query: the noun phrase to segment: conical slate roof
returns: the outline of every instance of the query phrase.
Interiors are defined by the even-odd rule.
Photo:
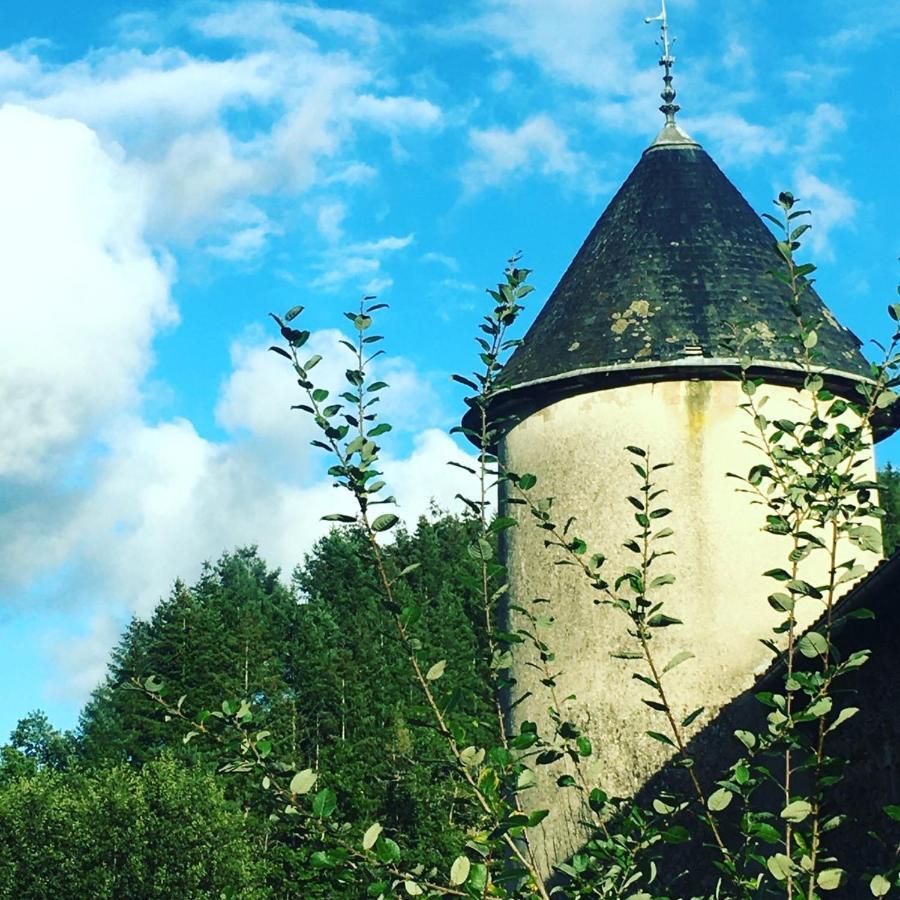
[[[788,289],[770,273],[784,266],[770,231],[707,153],[677,128],[669,126],[648,149],[603,213],[503,371],[503,408],[520,407],[522,415],[567,394],[641,380],[725,377],[737,368],[736,336],[746,340],[740,355],[749,355],[767,379],[800,384],[802,376]],[[870,372],[856,336],[839,323],[812,289],[804,299],[810,316],[820,319],[816,362],[831,375],[833,386],[846,392]]]

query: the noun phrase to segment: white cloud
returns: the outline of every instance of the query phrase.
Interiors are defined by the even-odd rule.
[[[307,446],[315,430],[305,415],[288,409],[301,398],[286,363],[259,343],[261,335],[251,334],[232,347],[233,371],[222,387],[216,418],[232,435],[219,443],[204,438],[183,418],[151,426],[135,418],[122,419],[107,435],[107,451],[97,466],[93,482],[63,516],[39,509],[40,522],[33,523],[31,553],[44,560],[52,547],[56,564],[66,563],[71,600],[79,599],[79,590],[96,602],[86,635],[48,638],[49,654],[77,699],[83,699],[100,676],[120,621],[132,613],[147,617],[177,576],[189,581],[199,576],[201,563],[237,546],[257,543],[263,558],[288,573],[329,526],[321,517],[332,512],[354,513],[352,497],[335,489],[323,471],[324,454]],[[471,466],[473,458],[433,425],[441,406],[428,377],[402,358],[384,358],[373,375],[389,382],[381,414],[413,438],[408,450],[396,452],[389,437],[381,461],[390,492],[398,498],[400,516],[411,525],[434,503],[461,511],[456,493],[473,493],[471,476],[447,463],[448,459]],[[308,344],[309,352],[321,351],[325,358],[314,371],[319,382],[336,394],[341,388],[345,363],[338,331],[315,332]],[[69,653],[60,649],[64,640],[70,643]],[[97,597],[106,598],[106,606],[96,604]]]
[[[90,615],[83,633],[62,633],[56,630],[44,635],[43,651],[53,667],[65,676],[48,680],[45,691],[49,700],[73,700],[83,703],[106,674],[109,652],[120,636],[123,624],[116,616],[104,611],[95,611]]]
[[[276,97],[280,89],[279,61],[268,54],[256,54],[237,59],[211,60],[196,58],[179,49],[165,48],[148,54],[138,50],[116,51],[98,55],[96,65],[81,60],[59,69],[44,68],[39,80],[20,85],[23,99],[39,110],[53,115],[74,117],[97,128],[127,135],[148,124],[158,135],[189,125],[214,122],[221,109],[251,101],[266,102]]]
[[[0,109],[0,194],[3,198],[3,214],[0,218],[0,293],[5,325],[0,331],[0,476],[38,477],[60,453],[91,437],[107,417],[135,400],[139,384],[150,362],[150,343],[158,327],[175,320],[175,311],[169,297],[170,265],[155,254],[143,238],[148,206],[145,184],[139,176],[105,151],[94,133],[76,121],[56,119],[8,104]]]
[[[321,204],[316,215],[316,225],[320,235],[330,243],[336,243],[343,238],[343,222],[346,216],[347,208],[343,202],[330,202]]]
[[[352,245],[348,248],[350,252],[360,254],[382,255],[388,252],[392,252],[404,249],[410,245],[414,240],[414,234],[409,234],[403,237],[395,236],[389,236],[373,241],[360,243]]]
[[[825,182],[802,167],[795,172],[794,180],[796,196],[813,211],[811,222],[813,228],[809,233],[808,243],[812,251],[821,259],[830,259],[834,257],[830,240],[833,230],[853,226],[858,207],[857,200],[841,188]]]
[[[311,282],[311,287],[326,290],[336,290],[349,283],[356,289],[368,294],[379,294],[393,286],[393,279],[381,269],[385,256],[404,250],[414,242],[416,236],[411,233],[405,236],[386,236],[379,239],[351,244],[345,247],[333,246],[328,249],[320,262],[321,274]]]
[[[348,111],[350,116],[366,123],[391,131],[401,128],[427,129],[440,124],[442,116],[439,107],[429,101],[411,97],[398,96],[378,97],[368,94],[358,96]]]
[[[459,272],[459,263],[457,259],[447,254],[432,251],[425,253],[422,257],[422,261],[436,263],[445,267],[452,272]]]
[[[249,2],[236,2],[195,21],[195,29],[208,37],[234,39],[251,44],[294,44],[300,41],[311,42],[310,38],[298,33],[295,26],[308,25],[321,32],[330,32],[374,46],[379,43],[385,31],[384,27],[377,19],[367,14],[343,10],[327,9],[311,4],[268,2]]]
[[[262,206],[269,197],[302,194],[318,184],[353,185],[377,175],[373,165],[353,158],[359,132],[369,127],[387,133],[393,150],[405,132],[439,127],[443,112],[429,99],[401,94],[382,94],[376,87],[385,84],[385,58],[374,51],[387,31],[370,15],[319,8],[312,4],[253,2],[226,5],[184,23],[205,39],[219,43],[210,57],[167,45],[163,19],[148,13],[119,19],[120,31],[137,39],[157,32],[156,49],[100,47],[81,59],[57,66],[43,59],[38,45],[23,44],[0,53],[0,85],[8,98],[49,115],[76,118],[97,132],[102,140],[122,146],[126,163],[140,169],[147,182],[153,236],[164,241],[193,242],[219,229],[218,240],[201,242],[223,258],[242,260],[265,249],[267,234],[257,221],[237,222],[238,210]],[[235,118],[241,122],[239,137],[234,125]],[[338,39],[339,51],[327,49]]]
[[[832,103],[824,102],[817,105],[805,123],[805,136],[802,147],[802,151],[805,155],[813,156],[822,152],[846,130],[847,124],[843,111]]]
[[[487,37],[507,54],[532,60],[551,77],[572,85],[589,88],[603,95],[622,95],[635,71],[635,52],[625,33],[625,17],[632,17],[635,22],[648,13],[644,5],[631,0],[557,0],[553,4],[535,0],[488,0],[486,11],[465,28],[471,33]]]
[[[551,177],[560,177],[592,193],[597,188],[592,165],[587,157],[570,149],[565,132],[547,115],[534,115],[515,129],[496,127],[485,129],[472,129],[469,134],[473,155],[463,168],[461,175],[467,191],[473,193],[488,187],[501,186],[512,177],[537,173]]]
[[[780,154],[785,148],[785,142],[775,129],[751,122],[738,113],[724,112],[707,115],[684,117],[684,125],[695,137],[702,134],[702,142],[723,166],[752,164],[762,157]]]
[[[275,178],[261,160],[247,154],[223,128],[217,127],[181,134],[171,143],[162,159],[142,166],[154,186],[151,210],[151,228],[158,234],[178,239],[194,237],[217,220],[228,218],[239,199],[249,194],[264,193],[273,187]]]
[[[269,239],[272,235],[281,233],[281,229],[274,225],[262,211],[250,204],[245,207],[239,206],[233,209],[234,224],[223,243],[211,243],[205,248],[213,255],[232,262],[249,262],[260,256],[267,248]]]

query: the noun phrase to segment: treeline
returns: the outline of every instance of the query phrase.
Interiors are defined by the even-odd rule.
[[[23,718],[0,753],[0,897],[31,898],[258,897],[357,898],[358,890],[325,877],[294,836],[289,818],[274,816],[259,785],[241,774],[220,773],[223,749],[202,736],[185,742],[186,725],[166,718],[141,692],[130,688],[133,680],[156,676],[192,715],[244,698],[251,700],[258,729],[271,731],[272,755],[293,770],[312,768],[338,794],[341,816],[358,827],[376,821],[425,865],[456,855],[474,818],[443,739],[434,732],[402,654],[391,612],[381,604],[367,545],[358,532],[346,527],[324,537],[293,573],[289,588],[252,548],[238,550],[205,567],[196,585],[177,582],[148,621],[134,619],[114,650],[106,677],[87,703],[75,733],[59,733],[40,711]],[[497,724],[495,704],[488,694],[478,564],[466,553],[474,533],[472,522],[436,512],[411,531],[400,530],[386,553],[393,572],[415,567],[398,585],[401,601],[414,597],[425,611],[410,627],[426,658],[447,658],[444,686],[453,715],[486,746]],[[880,475],[887,555],[900,545],[900,472],[888,466]]]
[[[240,775],[217,774],[223,748],[201,738],[184,743],[185,725],[168,720],[139,692],[129,688],[132,679],[155,675],[194,714],[246,696],[253,702],[255,727],[272,732],[272,756],[295,769],[313,768],[339,796],[341,815],[354,823],[378,821],[418,859],[428,862],[459,851],[469,819],[445,742],[431,728],[401,651],[392,617],[380,604],[366,545],[354,529],[340,529],[323,538],[294,573],[288,589],[252,548],[239,550],[206,567],[194,586],[178,582],[148,621],[133,620],[112,655],[107,676],[85,705],[76,734],[61,734],[38,712],[19,722],[0,761],[0,896],[9,897],[248,897],[356,897],[323,879],[293,840],[290,821],[272,819],[259,785]],[[414,564],[403,589],[425,607],[414,633],[426,651],[448,659],[446,681],[471,729],[495,729],[496,710],[487,690],[475,564],[464,550],[472,542],[470,522],[438,513],[409,532],[400,531],[386,553],[397,572]]]

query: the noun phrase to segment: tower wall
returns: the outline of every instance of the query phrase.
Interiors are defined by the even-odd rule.
[[[689,738],[725,704],[748,687],[772,659],[760,642],[782,618],[766,603],[775,583],[761,573],[786,564],[786,540],[762,531],[765,513],[726,473],[746,474],[763,456],[743,442],[753,423],[739,405],[746,399],[736,381],[673,381],[639,384],[566,398],[539,411],[512,428],[499,450],[508,470],[538,475],[534,497],[553,497],[554,522],[577,516],[572,532],[587,541],[590,553],[605,553],[604,575],[609,581],[636,559],[621,543],[639,530],[625,495],[638,494],[639,482],[624,446],[635,445],[650,449],[653,462],[674,462],[674,466],[656,473],[672,515],[660,522],[676,530],[665,546],[678,554],[661,559],[656,573],[673,572],[677,582],[659,592],[668,612],[685,624],[654,631],[653,652],[661,666],[679,651],[689,650],[696,656],[664,677],[673,712],[679,719],[700,705],[707,710],[686,732]],[[630,677],[638,662],[614,659],[609,654],[635,645],[625,632],[629,621],[621,611],[592,603],[596,593],[575,567],[553,565],[555,550],[543,548],[545,533],[534,526],[527,508],[502,501],[503,513],[517,517],[520,525],[505,532],[511,602],[556,620],[541,634],[555,653],[559,698],[577,695],[568,715],[590,738],[599,761],[593,764],[594,783],[613,796],[629,796],[665,763],[667,748],[644,735],[645,730],[667,731],[664,717],[639,702],[653,691]],[[535,848],[545,871],[577,849],[584,837],[576,791],[556,789],[554,779],[539,778],[544,795],[529,794],[529,807],[551,809]],[[548,694],[538,671],[527,664],[535,658],[530,644],[515,647],[513,671],[517,694],[530,690],[532,695],[509,712],[515,731],[524,720],[538,721],[546,734]],[[797,418],[795,389],[767,385],[759,390],[770,397],[764,410],[769,418]],[[825,554],[814,554],[805,562],[802,577],[813,583],[827,580]],[[822,611],[822,604],[809,599],[797,609],[802,628],[812,623]],[[844,553],[871,569],[879,557],[845,546]],[[510,630],[527,626],[520,613],[509,612]],[[534,598],[550,598],[551,604],[533,604]],[[865,471],[875,479],[874,460]]]

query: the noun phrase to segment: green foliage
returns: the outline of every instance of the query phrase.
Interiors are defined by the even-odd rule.
[[[900,472],[889,463],[879,473],[878,479],[879,499],[879,505],[884,509],[885,515],[882,521],[884,550],[885,556],[892,556],[900,547]]]
[[[336,529],[317,543],[293,575],[294,590],[286,590],[252,548],[227,555],[205,569],[196,585],[177,584],[148,622],[134,620],[116,649],[106,681],[94,694],[82,716],[82,765],[94,766],[121,761],[142,765],[164,753],[212,772],[221,764],[221,747],[185,736],[156,713],[133,683],[153,676],[173,701],[181,697],[193,714],[221,709],[223,698],[247,697],[253,702],[254,729],[271,733],[261,744],[267,754],[298,769],[322,770],[349,823],[379,821],[425,861],[436,862],[443,854],[459,852],[468,823],[459,783],[448,763],[443,740],[421,721],[428,717],[410,683],[400,640],[378,594],[364,537],[358,528]],[[465,551],[474,533],[474,523],[435,512],[411,531],[398,527],[386,552],[389,566],[407,573],[396,594],[404,608],[419,610],[412,628],[427,653],[447,658],[446,689],[460,702],[473,728],[489,735],[496,727],[486,671],[478,668],[484,638],[477,625],[478,568]],[[267,837],[267,856],[280,860],[269,875],[272,886],[309,874],[307,854],[278,823],[271,823],[258,785],[234,778],[225,782],[226,792],[249,808]]]
[[[0,785],[0,896],[26,899],[71,897],[117,898],[218,898],[222,896],[249,898],[266,897],[264,872],[247,834],[242,811],[224,799],[221,784],[212,776],[186,769],[168,757],[148,764],[139,772],[125,765],[88,772],[55,772],[47,769]]]
[[[76,890],[84,896],[296,896],[330,898],[423,896],[549,900],[552,896],[662,900],[667,897],[666,847],[699,846],[708,871],[688,873],[696,884],[717,881],[711,898],[818,897],[861,883],[851,861],[831,854],[828,834],[844,820],[829,807],[829,789],[842,778],[843,762],[830,754],[830,734],[859,711],[846,703],[840,679],[866,662],[868,653],[839,654],[835,605],[842,588],[865,573],[856,556],[879,550],[881,518],[886,548],[897,542],[900,476],[888,466],[876,486],[864,475],[873,419],[894,402],[899,334],[854,399],[827,391],[817,358],[819,336],[802,300],[816,267],[794,262],[806,226],[791,194],[781,194],[778,249],[786,266],[774,275],[789,288],[804,379],[793,418],[766,418],[764,384],[742,358],[742,386],[758,463],[734,476],[761,511],[762,527],[784,543],[784,565],[764,573],[773,583],[768,602],[782,620],[764,641],[784,668],[783,687],[758,693],[765,724],[736,732],[735,762],[714,777],[696,771],[686,732],[705,709],[672,707],[669,687],[693,652],[671,644],[681,622],[666,609],[670,584],[665,468],[645,447],[626,447],[637,483],[628,497],[634,522],[623,543],[628,563],[614,573],[549,498],[537,496],[538,475],[507,471],[494,453],[504,425],[492,412],[506,353],[519,343],[507,336],[530,290],[527,271],[512,259],[480,325],[478,370],[453,377],[472,391],[462,432],[480,448],[464,520],[434,514],[409,533],[394,512],[380,471],[380,438],[392,429],[377,413],[383,382],[371,380],[375,313],[385,307],[368,296],[344,315],[352,326],[345,391],[334,398],[313,379],[320,358],[300,356],[310,334],[296,327],[302,306],[275,317],[285,344],[271,349],[290,363],[303,395],[299,408],[319,429],[313,445],[329,454],[331,478],[354,498],[357,512],[324,517],[341,525],[318,543],[285,588],[252,549],[226,555],[191,588],[179,583],[148,622],[133,621],[82,718],[80,743],[54,731],[40,713],[20,722],[0,768],[0,893],[29,897]],[[549,564],[571,566],[591,587],[595,603],[622,613],[623,647],[613,655],[647,691],[641,700],[659,720],[645,738],[666,748],[684,780],[643,804],[607,794],[594,761],[596,745],[572,718],[574,696],[558,696],[560,664],[550,644],[554,598],[512,598],[496,544],[531,526],[542,532]],[[546,797],[555,791],[572,794],[588,836],[577,853],[557,865],[552,889],[534,853],[534,836],[550,814]],[[507,712],[523,698],[509,667],[521,652],[538,672],[547,718],[511,729]],[[898,872],[864,873],[871,896],[889,894]],[[491,518],[487,502],[498,485],[506,499],[503,515]],[[811,605],[819,620],[805,633],[800,623]],[[213,783],[213,768],[229,778]]]
[[[53,727],[44,712],[38,710],[30,713],[18,722],[10,737],[8,744],[0,748],[0,782],[19,777],[33,775],[42,771],[64,771],[74,764],[78,751],[78,742],[73,734],[60,732]]]

